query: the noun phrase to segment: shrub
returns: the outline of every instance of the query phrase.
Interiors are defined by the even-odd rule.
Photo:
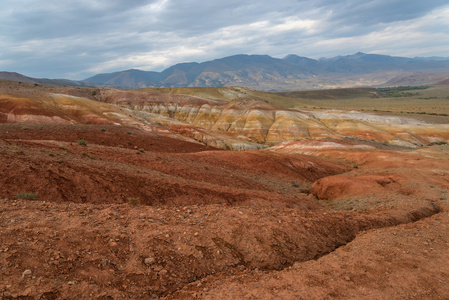
[[[17,199],[33,200],[38,196],[34,193],[30,192],[22,192],[24,193],[19,193],[16,195],[16,199]]]
[[[63,150],[68,150],[68,148],[64,146],[63,147],[62,145],[58,147]]]
[[[90,153],[83,152],[81,153],[83,157],[87,157],[91,159],[95,159],[94,158]]]
[[[136,205],[140,204],[140,199],[137,197],[128,197],[127,199],[129,204],[132,205]]]
[[[83,146],[87,146],[87,142],[84,140],[79,140],[78,139],[77,144]]]

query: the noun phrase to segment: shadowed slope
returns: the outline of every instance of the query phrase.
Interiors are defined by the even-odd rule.
[[[190,143],[131,128],[112,126],[102,127],[90,126],[30,125],[11,124],[2,126],[0,152],[0,158],[3,162],[1,173],[6,175],[1,177],[2,197],[14,198],[16,194],[28,191],[38,194],[40,198],[59,202],[63,201],[103,203],[126,203],[130,197],[138,198],[142,204],[155,205],[166,204],[219,203],[266,206],[317,208],[317,204],[305,194],[298,194],[300,186],[308,187],[318,178],[347,171],[352,168],[348,164],[296,155],[292,156],[267,152],[245,152],[207,151],[205,146]],[[77,143],[78,139],[83,139],[87,145]]]

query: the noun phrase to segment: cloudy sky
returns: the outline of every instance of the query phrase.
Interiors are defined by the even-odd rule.
[[[237,54],[267,54],[280,59],[289,53],[312,58],[331,57],[362,52],[411,57],[420,56],[438,56],[449,57],[449,4],[447,0],[232,0],[223,1],[202,0],[0,0],[0,71],[12,71],[33,77],[83,79],[98,73],[113,72],[132,68],[160,71],[171,65],[182,62],[200,62]]]

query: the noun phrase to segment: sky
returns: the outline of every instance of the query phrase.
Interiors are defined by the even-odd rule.
[[[0,0],[0,71],[17,72],[27,76],[39,78],[62,78],[80,80],[97,74],[132,69],[151,71],[161,71],[174,64],[185,62],[201,62],[238,54],[266,54],[279,59],[291,54],[313,58],[332,57],[360,52],[408,57],[449,56],[449,4],[447,0],[274,0],[231,0],[223,1],[201,0]]]

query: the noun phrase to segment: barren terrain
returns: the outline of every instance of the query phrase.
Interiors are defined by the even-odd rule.
[[[123,91],[41,86],[2,82],[0,103],[0,294],[2,299],[358,299],[446,299],[449,294],[449,163],[447,123],[442,119],[418,119],[412,114],[355,112],[338,106],[300,111],[245,97],[229,103],[222,98],[193,95],[160,94],[155,91]],[[278,132],[283,139],[272,143],[266,138]],[[305,132],[301,138],[287,132]],[[228,151],[232,147],[252,150]]]

